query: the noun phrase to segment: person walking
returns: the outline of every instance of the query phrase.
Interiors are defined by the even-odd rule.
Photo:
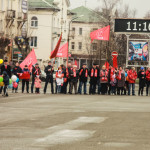
[[[150,67],[149,67],[146,72],[146,96],[150,95],[149,94],[150,81]]]
[[[51,93],[54,94],[53,81],[53,77],[54,69],[50,60],[48,63],[48,66],[45,68],[46,78],[44,90],[44,94],[46,94],[48,82],[49,83],[50,81],[51,85]]]
[[[87,86],[88,74],[88,70],[86,66],[86,64],[83,64],[82,68],[80,68],[79,73],[79,82],[78,93],[81,94],[82,94],[82,87],[84,84],[84,93],[86,96],[87,92]]]
[[[36,76],[40,76],[41,72],[41,68],[40,70],[39,65],[37,62],[35,65],[35,68],[33,65],[32,72],[32,78],[31,89],[31,93],[33,93],[34,85]]]
[[[89,92],[90,96],[91,94],[95,94],[96,90],[96,87],[99,74],[98,70],[95,63],[94,62],[93,67],[89,70],[90,84]]]
[[[144,87],[145,87],[146,80],[145,77],[146,79],[146,74],[144,70],[144,67],[141,67],[139,73],[138,71],[139,85],[138,96],[141,96],[139,95],[143,96]]]
[[[70,73],[71,85],[71,89],[70,93],[71,95],[74,87],[74,90],[75,94],[79,94],[77,92],[77,86],[79,75],[78,71],[77,70],[77,66],[75,65],[73,65],[73,68]]]
[[[23,75],[22,82],[22,93],[24,93],[24,90],[26,84],[26,92],[29,93],[29,86],[30,74],[30,70],[29,70],[27,65],[25,65],[24,69],[22,71],[22,77]]]
[[[135,82],[137,78],[137,72],[135,71],[135,67],[132,67],[128,72],[128,77],[129,87],[128,94],[130,97],[131,87],[132,89],[132,96],[135,96]]]
[[[107,94],[108,84],[108,71],[106,70],[106,66],[104,65],[103,64],[102,69],[100,72],[100,76],[101,88],[101,94],[103,95]]]
[[[125,71],[121,68],[123,67],[119,67],[119,70],[117,72],[117,95],[123,95],[123,92],[125,84]]]
[[[12,71],[13,75],[17,76],[17,78],[19,78],[19,74],[22,73],[22,70],[19,65],[19,62],[16,62],[15,66]],[[12,87],[14,88],[12,88],[12,94],[15,90],[15,93],[19,93],[18,92],[19,81],[18,84],[17,88]]]

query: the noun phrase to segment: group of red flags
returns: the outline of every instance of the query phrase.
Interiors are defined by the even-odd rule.
[[[68,54],[68,42],[63,45],[61,45],[62,36],[62,32],[61,35],[57,44],[55,48],[51,53],[50,55],[50,59],[58,57],[69,57]],[[91,41],[92,44],[93,40],[102,40],[109,41],[110,30],[110,26],[110,25],[103,28],[96,30],[90,33]],[[30,53],[26,58],[20,65],[21,68],[24,68],[25,65],[28,65],[29,69],[33,67],[31,66],[34,65],[37,61],[37,60],[34,49],[30,52]],[[108,65],[107,63],[109,62],[106,62],[106,68]],[[77,65],[77,62],[76,63]]]

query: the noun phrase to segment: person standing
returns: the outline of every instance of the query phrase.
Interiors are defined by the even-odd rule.
[[[53,81],[53,77],[54,69],[50,60],[48,63],[48,66],[45,68],[46,78],[44,90],[44,94],[46,94],[48,82],[49,83],[50,81],[51,85],[51,93],[54,94]]]
[[[41,82],[40,78],[39,77],[41,76],[37,75],[36,74],[35,81],[35,88],[36,88],[35,92],[36,94],[40,94]]]
[[[67,81],[66,86],[69,84],[69,92],[67,93],[71,93],[71,76],[70,75],[72,71],[73,70],[72,65],[71,63],[68,63],[68,65],[66,69],[66,73]],[[68,87],[66,87],[66,88],[67,88]]]
[[[108,84],[108,71],[106,70],[106,66],[104,65],[103,64],[102,69],[100,72],[100,76],[101,88],[101,94],[103,95],[107,94]]]
[[[22,71],[22,77],[23,75],[22,82],[22,93],[24,93],[25,83],[26,85],[26,92],[29,93],[29,86],[30,74],[30,70],[29,70],[27,65],[25,65],[24,69]]]
[[[79,74],[77,70],[77,66],[75,65],[73,65],[73,68],[70,73],[71,85],[71,89],[70,94],[72,94],[73,88],[74,87],[75,94],[79,94],[77,92],[77,86]]]
[[[149,67],[146,72],[146,96],[150,95],[149,94],[150,81],[150,67]]]
[[[98,74],[97,83],[97,93],[100,94],[101,90],[101,89],[100,76]],[[100,65],[96,65],[96,66],[98,70],[99,73],[100,71]]]
[[[36,62],[35,67],[33,65],[32,72],[32,80],[31,89],[31,93],[33,93],[34,85],[35,82],[35,78],[36,76],[40,76],[41,72],[40,67],[39,69],[39,64],[37,63]]]
[[[128,72],[128,77],[129,87],[128,94],[130,97],[131,88],[132,86],[132,96],[135,96],[135,82],[137,78],[137,72],[136,72],[134,67],[132,67]]]
[[[18,77],[16,78],[19,78],[19,74],[22,73],[22,70],[19,65],[19,62],[16,62],[15,66],[12,71],[12,73],[16,76]],[[18,88],[19,87],[15,88],[13,86],[12,91],[13,93],[15,89],[15,93],[19,93],[17,92]],[[19,82],[18,83],[19,85]]]
[[[92,68],[91,68],[89,72],[90,82],[89,94],[95,94],[96,90],[96,87],[99,74],[98,70],[95,63],[94,63]]]
[[[125,68],[125,82],[124,91],[124,95],[127,95],[127,92],[129,89],[128,77],[128,73],[129,69],[127,68]]]
[[[125,84],[125,71],[121,68],[123,67],[119,67],[119,70],[117,72],[117,95],[121,95],[119,94],[123,95],[123,92]]]
[[[59,93],[61,93],[61,89],[63,85],[64,79],[63,80],[64,74],[62,68],[63,67],[59,67],[56,73],[56,79],[57,89],[57,93],[61,94]]]
[[[114,69],[110,64],[108,72],[108,95],[112,94],[111,93],[111,88],[112,90],[111,85],[113,85],[111,81],[113,80],[111,80],[112,76],[113,74],[114,76]],[[113,88],[114,88],[114,87],[113,86]]]
[[[4,65],[1,66],[1,74],[0,75],[2,75],[5,70],[6,72],[10,79],[11,77],[11,68],[9,64],[8,66],[8,61],[6,60],[4,60]],[[0,95],[3,89],[3,87],[0,87]]]
[[[144,69],[144,67],[141,67],[139,73],[138,71],[139,84],[139,88],[138,95],[141,96],[139,95],[143,96],[144,86],[145,88],[145,81],[146,83],[145,79],[146,75]]]
[[[9,77],[6,71],[3,71],[3,75],[4,89],[3,88],[4,93],[3,96],[7,96],[8,98],[8,93],[7,89],[9,84]]]
[[[84,93],[86,96],[87,92],[87,85],[88,73],[88,69],[86,68],[86,64],[83,64],[82,68],[79,70],[79,84],[78,93],[81,94],[82,94],[82,85],[84,85]]]

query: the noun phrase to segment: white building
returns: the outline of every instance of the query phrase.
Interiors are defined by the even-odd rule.
[[[71,13],[68,13],[68,8],[70,4],[69,0],[28,0],[29,4],[28,21],[28,34],[31,38],[31,42],[30,44],[35,50],[38,61],[42,63],[40,64],[46,63],[51,59],[49,59],[51,51],[54,50],[55,47],[57,43],[62,31],[63,36],[61,45],[67,42],[68,32],[69,28],[68,27],[69,21],[71,17]]]

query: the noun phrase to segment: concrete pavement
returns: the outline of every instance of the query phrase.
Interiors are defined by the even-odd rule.
[[[0,97],[0,150],[150,150],[150,97],[114,96],[102,96],[94,95],[96,96],[86,95],[88,96],[80,95],[55,95],[45,94],[47,95],[39,94],[40,95],[32,94],[10,94],[10,97],[6,98]]]

